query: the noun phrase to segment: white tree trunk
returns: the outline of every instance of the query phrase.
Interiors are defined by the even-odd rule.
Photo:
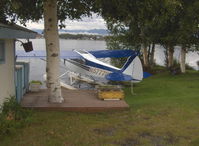
[[[181,49],[181,57],[180,64],[181,72],[184,73],[186,72],[185,62],[186,60],[186,49],[187,48],[183,47]]]
[[[147,45],[143,44],[141,45],[141,49],[143,53],[143,59],[144,67],[149,67],[148,53],[147,49]]]
[[[171,67],[173,67],[174,59],[173,61],[174,48],[175,47],[169,46],[168,51],[168,65],[169,69]]]
[[[44,3],[44,14],[45,34],[46,45],[47,57],[47,62],[46,66],[47,78],[47,86],[49,90],[49,102],[58,103],[64,102],[61,94],[61,89],[59,76],[60,70],[60,55],[59,40],[58,29],[57,10],[57,3],[56,5],[57,0],[45,0]]]
[[[150,62],[151,66],[154,66],[155,62],[154,56],[155,54],[155,43],[153,43],[152,46],[151,54],[150,58]]]

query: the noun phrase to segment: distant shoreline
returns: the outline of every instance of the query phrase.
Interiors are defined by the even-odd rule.
[[[88,34],[76,34],[62,33],[63,34],[59,34],[59,38],[63,39],[72,40],[101,40],[105,41],[105,40],[107,36],[100,35]]]
[[[76,34],[62,33],[64,34],[59,34],[59,38],[61,39],[70,40],[92,40],[97,41],[95,40],[102,41],[106,41],[106,39],[108,36],[101,35],[87,34]],[[39,35],[38,34],[37,39],[44,39],[44,36],[43,35]]]

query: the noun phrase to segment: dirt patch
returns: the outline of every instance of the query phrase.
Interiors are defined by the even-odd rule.
[[[179,137],[175,137],[173,134],[169,133],[167,133],[165,140],[168,144],[172,144],[172,145],[177,143],[179,141]]]
[[[127,138],[129,139],[125,139],[121,145],[122,146],[134,146],[139,144],[139,141],[137,139]]]
[[[110,128],[104,129],[106,128],[99,129],[101,128],[97,128],[93,129],[94,133],[101,135],[109,136],[113,136],[115,134],[116,130],[115,128]]]
[[[116,142],[113,143],[113,144],[121,146],[135,146],[140,144],[139,140],[132,138],[127,138],[122,141]]]
[[[139,135],[140,138],[145,138],[150,140],[153,145],[160,146],[164,146],[169,144],[173,145],[177,143],[179,140],[179,138],[174,136],[170,133],[168,133],[164,135],[152,135],[152,134],[148,132],[144,132],[140,134]]]
[[[143,137],[143,138],[147,137],[151,137],[151,134],[148,132],[143,132],[139,134],[139,137]]]

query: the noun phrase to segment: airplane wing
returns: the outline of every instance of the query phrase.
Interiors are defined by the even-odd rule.
[[[46,56],[46,51],[42,50],[38,50],[29,52],[25,52],[24,50],[16,50],[16,56],[19,57],[23,57],[21,58],[25,57],[32,58],[30,57],[38,58],[36,57],[41,58],[45,58]]]
[[[130,50],[97,50],[93,51],[87,51],[91,54],[97,58],[105,58],[109,57],[110,58],[117,58],[128,57],[134,55],[139,55],[139,53],[138,51]],[[31,52],[26,52],[23,50],[17,50],[16,53],[17,56],[20,57],[30,57],[45,58],[46,56],[46,51],[44,50],[35,50]],[[82,59],[83,57],[77,53],[73,51],[69,51],[63,50],[60,53],[60,57],[63,59]]]
[[[44,50],[35,50],[30,52],[26,52],[22,50],[17,50],[16,52],[16,56],[21,58],[25,57],[32,58],[45,58],[46,56],[46,51]],[[77,53],[73,51],[66,51],[64,50],[60,52],[60,57],[63,59],[79,59],[83,58],[82,56]]]

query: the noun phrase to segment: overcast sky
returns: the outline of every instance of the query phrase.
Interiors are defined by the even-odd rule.
[[[101,16],[98,16],[95,14],[94,13],[92,17],[85,17],[81,19],[83,20],[66,20],[65,22],[66,28],[63,29],[71,30],[84,29],[82,30],[97,29],[107,29],[106,24],[104,20]],[[32,29],[43,29],[44,27],[43,20],[40,21],[36,23],[37,22],[28,22],[27,24],[27,28]]]

